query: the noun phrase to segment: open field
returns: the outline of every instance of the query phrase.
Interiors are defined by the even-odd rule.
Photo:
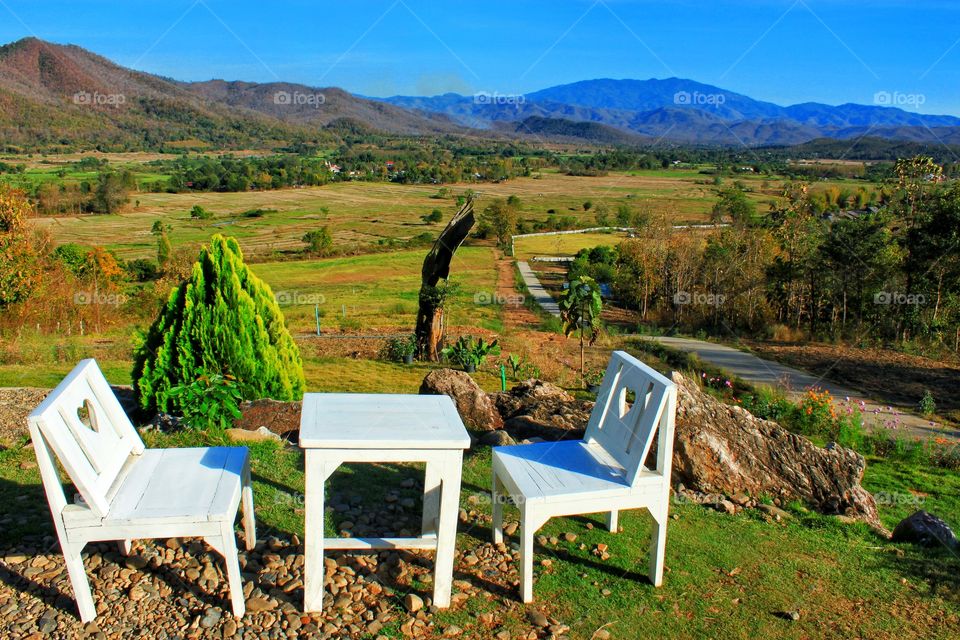
[[[554,257],[559,256],[574,256],[582,249],[588,249],[602,245],[616,246],[628,238],[629,234],[619,231],[588,233],[569,233],[552,236],[534,236],[530,238],[515,238],[513,246],[514,256],[519,260],[529,260],[538,256]]]
[[[173,245],[197,246],[218,231],[236,236],[249,256],[269,256],[272,252],[303,248],[302,237],[309,230],[328,225],[338,246],[359,248],[380,243],[407,240],[425,232],[435,236],[443,226],[426,224],[420,218],[438,208],[447,220],[457,209],[453,196],[472,188],[479,196],[478,213],[488,198],[518,196],[522,202],[521,218],[529,221],[546,220],[551,209],[559,217],[571,216],[586,226],[595,224],[595,206],[604,202],[612,219],[619,205],[625,204],[636,210],[663,215],[674,224],[705,222],[716,199],[715,188],[704,176],[692,171],[673,170],[666,175],[648,175],[655,172],[614,173],[600,177],[573,177],[546,170],[539,178],[518,178],[498,184],[469,184],[447,185],[451,195],[444,199],[431,198],[439,191],[435,185],[402,185],[391,183],[339,182],[319,187],[233,193],[133,193],[126,213],[109,216],[63,216],[38,218],[36,223],[49,231],[57,243],[74,242],[87,245],[104,245],[124,258],[153,257],[156,252],[155,238],[149,232],[157,219],[171,227],[170,238]],[[737,177],[753,191],[749,194],[762,212],[775,196],[782,181],[754,176]],[[189,209],[198,204],[216,214],[213,220],[199,221],[189,218]],[[250,218],[241,215],[253,209],[268,210],[262,217]],[[582,209],[585,201],[593,203],[590,212]],[[818,183],[821,189],[832,183]]]

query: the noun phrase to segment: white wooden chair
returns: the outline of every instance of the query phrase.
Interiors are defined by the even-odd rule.
[[[27,418],[38,465],[82,621],[94,620],[96,612],[80,553],[87,542],[117,540],[123,553],[129,553],[132,539],[180,537],[203,537],[225,560],[234,616],[241,617],[245,610],[233,523],[242,499],[246,549],[255,545],[255,529],[248,449],[236,447],[165,449],[145,449],[143,443],[93,359],[83,360]],[[80,494],[74,505],[67,502],[52,453],[59,460]]]
[[[623,351],[612,353],[583,441],[562,441],[500,447],[493,448],[493,536],[495,544],[503,541],[503,497],[509,495],[521,511],[521,595],[524,602],[532,602],[533,541],[535,532],[551,517],[602,512],[609,512],[607,523],[611,532],[617,531],[618,510],[646,507],[655,521],[648,577],[656,587],[662,582],[669,500],[671,464],[676,404],[676,387],[672,382]],[[658,438],[655,470],[644,466],[656,434]]]

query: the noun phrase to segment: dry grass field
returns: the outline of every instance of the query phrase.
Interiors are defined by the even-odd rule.
[[[619,205],[661,216],[676,224],[705,222],[716,199],[715,188],[703,175],[689,171],[613,173],[602,177],[574,177],[546,171],[537,178],[520,178],[497,184],[460,184],[447,186],[451,197],[434,199],[439,187],[431,185],[401,185],[392,183],[340,182],[320,187],[234,193],[133,193],[126,213],[112,216],[61,216],[39,218],[36,224],[50,231],[56,241],[105,246],[125,259],[155,256],[155,239],[149,231],[157,219],[171,227],[170,238],[173,245],[198,245],[215,233],[228,233],[238,238],[247,254],[262,259],[275,252],[303,248],[302,237],[309,230],[329,225],[338,246],[358,248],[392,240],[406,240],[423,233],[437,234],[442,226],[425,224],[420,217],[438,208],[447,219],[457,210],[454,195],[472,188],[478,195],[479,210],[488,199],[518,195],[522,204],[522,217],[530,221],[547,219],[551,210],[559,217],[572,216],[585,225],[594,225],[596,205],[604,202],[612,219]],[[758,177],[746,177],[742,180],[754,190],[751,194],[761,212],[776,193],[777,181],[765,182]],[[198,204],[216,214],[212,220],[199,221],[189,218],[189,209]],[[268,210],[261,218],[244,217],[242,213],[255,209]],[[589,201],[594,207],[584,212],[583,203]]]

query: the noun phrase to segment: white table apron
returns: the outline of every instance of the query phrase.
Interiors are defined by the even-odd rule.
[[[443,609],[450,605],[463,451],[469,444],[469,438],[451,400],[445,396],[398,396],[363,394],[305,394],[301,424],[301,445],[305,450],[305,612],[313,612],[322,610],[324,583],[324,549],[431,549],[436,551],[433,603]],[[421,536],[408,538],[324,538],[324,483],[342,463],[426,462]],[[364,424],[363,420],[377,422],[379,416],[389,418],[392,410],[400,413],[399,418],[408,422],[378,433],[377,425]]]

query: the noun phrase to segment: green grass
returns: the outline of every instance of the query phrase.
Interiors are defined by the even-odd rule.
[[[755,511],[731,517],[689,503],[672,506],[664,586],[655,590],[644,579],[650,522],[642,512],[621,513],[622,533],[613,536],[603,529],[601,516],[554,518],[539,533],[559,537],[559,543],[536,546],[535,604],[527,607],[517,602],[515,591],[500,574],[473,574],[474,569],[460,565],[457,577],[492,590],[492,597],[472,597],[462,606],[436,615],[439,627],[456,623],[471,637],[492,637],[476,620],[477,612],[493,612],[499,628],[519,631],[528,627],[524,620],[527,609],[540,610],[570,626],[571,638],[588,638],[604,624],[614,638],[713,637],[735,638],[786,637],[948,638],[960,633],[960,560],[943,552],[886,543],[864,525],[845,525],[829,517],[801,513],[782,523],[765,522]],[[268,442],[251,446],[259,536],[303,534],[303,459],[300,451]],[[16,447],[0,453],[0,545],[11,545],[27,534],[53,534],[36,468],[21,469],[21,463],[32,461],[32,450]],[[422,477],[417,465],[349,465],[333,476],[328,485],[328,500],[351,494],[372,510],[382,503],[382,487],[396,487],[402,479]],[[490,472],[489,449],[481,449],[465,458],[461,505],[482,515],[459,528],[458,550],[464,552],[488,542],[490,535],[486,496]],[[876,461],[868,471],[867,486],[894,491],[917,486],[931,491],[928,506],[957,518],[958,477],[934,477],[917,468],[888,468]],[[149,446],[189,446],[220,443],[196,433],[168,435],[147,434]],[[598,543],[608,544],[611,558],[604,562],[591,553]],[[881,516],[886,523],[900,517],[902,511],[881,506]],[[327,535],[336,535],[339,515],[328,518]],[[799,610],[801,619],[792,623],[777,614]],[[562,539],[565,531],[579,536],[572,544]],[[507,522],[517,518],[516,510],[507,507]],[[429,585],[413,584],[429,596]],[[417,498],[415,489],[400,494]],[[395,628],[387,636],[400,637]],[[399,595],[390,602],[399,607]]]

